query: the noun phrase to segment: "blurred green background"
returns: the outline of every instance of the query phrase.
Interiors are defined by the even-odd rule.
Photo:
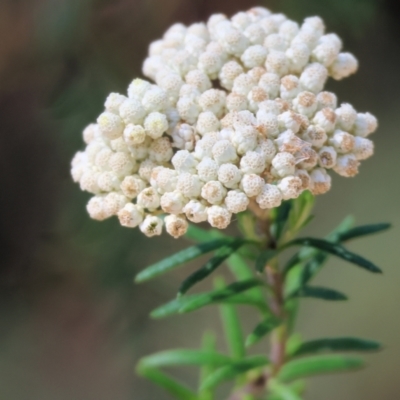
[[[318,277],[318,282],[337,288],[350,296],[349,303],[331,304],[305,300],[300,313],[299,329],[306,338],[340,335],[356,335],[378,339],[386,345],[384,351],[368,356],[369,369],[353,374],[322,377],[310,381],[307,400],[351,400],[400,399],[398,372],[400,360],[400,270],[398,263],[400,256],[400,187],[399,183],[400,113],[400,6],[397,0],[85,0],[0,0],[0,205],[1,209],[0,332],[0,398],[10,400],[128,400],[167,400],[168,396],[149,383],[134,376],[132,371],[139,357],[165,348],[198,346],[205,326],[220,331],[217,310],[208,309],[186,316],[157,321],[148,319],[149,311],[172,297],[186,271],[174,273],[148,284],[134,286],[132,278],[141,268],[187,243],[166,236],[149,240],[135,230],[122,229],[115,219],[99,223],[89,219],[84,208],[89,194],[82,193],[69,177],[69,163],[74,153],[83,146],[80,131],[100,113],[106,95],[112,91],[124,91],[130,81],[141,74],[141,65],[149,43],[160,36],[174,22],[193,23],[217,12],[233,13],[260,4],[297,20],[316,14],[324,17],[329,31],[336,31],[344,39],[345,49],[356,53],[361,65],[358,74],[342,82],[329,82],[328,88],[336,92],[340,101],[351,102],[359,111],[370,111],[379,117],[380,127],[375,137],[376,155],[362,166],[360,175],[355,179],[334,178],[333,191],[317,199],[316,220],[309,228],[309,233],[323,235],[351,212],[360,223],[391,221],[396,228],[386,234],[351,244],[351,248],[378,263],[385,271],[383,276],[373,276],[336,260]],[[196,379],[193,370],[180,371],[181,377],[190,383]],[[250,330],[254,323],[254,316],[244,315],[245,329]]]

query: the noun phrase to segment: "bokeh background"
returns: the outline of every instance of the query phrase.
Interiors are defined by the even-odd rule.
[[[7,400],[168,400],[165,393],[133,374],[134,365],[141,356],[166,348],[198,346],[205,326],[220,331],[217,311],[211,309],[156,322],[148,318],[149,311],[174,295],[179,281],[188,271],[174,273],[151,283],[135,286],[132,279],[138,270],[185,244],[166,236],[149,240],[135,230],[121,228],[115,219],[100,223],[90,220],[84,211],[88,195],[81,192],[69,177],[69,162],[75,152],[82,147],[81,130],[100,113],[106,95],[112,91],[124,91],[130,81],[141,74],[141,65],[149,43],[160,36],[175,21],[189,23],[206,19],[211,13],[222,12],[230,15],[255,5],[263,5],[297,20],[316,14],[324,17],[329,31],[336,31],[344,40],[346,50],[356,53],[361,65],[358,74],[342,82],[329,82],[328,87],[339,95],[339,100],[352,103],[361,111],[370,111],[379,117],[380,127],[375,136],[376,156],[364,163],[357,179],[334,178],[333,190],[317,200],[316,218],[308,233],[323,235],[348,214],[353,214],[359,223],[390,221],[396,227],[388,233],[351,244],[351,248],[378,263],[386,273],[378,277],[333,260],[317,279],[348,294],[349,303],[331,304],[305,300],[300,313],[299,329],[306,338],[335,335],[356,335],[378,339],[386,345],[384,351],[368,356],[369,368],[356,374],[321,377],[311,380],[307,396],[309,400],[352,400],[399,399],[400,333],[400,229],[400,190],[399,182],[400,160],[400,7],[397,0],[17,0],[0,0],[0,261],[0,398]],[[181,378],[195,383],[193,370],[180,371]],[[248,332],[255,322],[254,317],[245,315],[245,328]]]

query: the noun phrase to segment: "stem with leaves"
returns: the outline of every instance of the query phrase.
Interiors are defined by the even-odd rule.
[[[201,350],[181,349],[164,351],[144,358],[139,362],[138,372],[166,390],[177,400],[216,400],[215,389],[227,380],[234,382],[229,400],[302,400],[304,388],[303,378],[323,373],[352,370],[364,365],[360,359],[335,353],[376,350],[381,346],[377,342],[352,337],[326,338],[303,341],[299,335],[293,332],[299,301],[303,297],[331,301],[346,300],[346,296],[334,289],[312,286],[310,282],[321,269],[330,255],[334,256],[374,273],[381,272],[375,264],[348,250],[343,244],[350,240],[388,229],[390,224],[368,225],[352,228],[353,220],[348,217],[330,234],[324,239],[298,236],[300,230],[312,220],[313,196],[306,192],[297,199],[285,202],[279,207],[267,212],[252,204],[249,212],[238,214],[238,220],[242,237],[229,237],[218,231],[207,231],[195,226],[190,227],[187,237],[198,243],[147,268],[136,276],[136,282],[143,282],[157,277],[208,253],[215,253],[200,269],[188,276],[180,286],[177,298],[151,312],[152,318],[163,318],[170,315],[188,313],[213,304],[219,305],[229,354],[220,353],[217,348],[214,334],[206,333]],[[196,390],[191,389],[165,373],[160,369],[187,365],[196,365],[201,367],[199,384]],[[207,292],[191,294],[186,293],[216,271],[226,262],[235,280],[228,285],[222,277],[215,279],[214,289]],[[259,314],[260,322],[249,335],[244,335],[238,311],[239,306],[251,307]],[[270,355],[248,355],[250,347],[270,335]],[[284,252],[295,247],[301,247],[286,262],[282,262]]]

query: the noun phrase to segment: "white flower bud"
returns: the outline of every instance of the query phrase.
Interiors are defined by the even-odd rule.
[[[112,171],[118,176],[122,177],[130,174],[133,170],[135,166],[134,160],[126,153],[122,152],[117,152],[112,155],[109,160],[109,164],[111,171]]]
[[[103,135],[107,138],[111,139],[115,139],[121,136],[123,132],[124,128],[124,123],[118,115],[108,112],[104,112],[98,117],[97,121],[99,129],[102,135]]]
[[[180,75],[174,72],[164,74],[162,72],[156,75],[156,81],[159,87],[165,90],[168,98],[171,103],[176,103],[179,96],[180,89],[184,83]]]
[[[229,140],[219,140],[213,145],[212,150],[212,155],[215,161],[219,164],[229,163],[232,162],[236,162],[237,158],[237,154],[235,148]]]
[[[138,125],[142,124],[144,118],[146,113],[144,108],[138,98],[127,98],[121,105],[119,109],[120,116],[124,120],[125,124],[130,124]]]
[[[301,74],[300,79],[300,83],[304,89],[313,93],[319,93],[323,88],[327,79],[328,75],[327,69],[322,65],[318,63],[312,63],[307,66]]]
[[[111,167],[109,167],[109,162],[111,157],[114,153],[108,148],[104,148],[98,152],[95,157],[94,162],[95,166],[99,168],[101,170],[107,170]]]
[[[105,196],[104,201],[104,211],[107,216],[112,216],[117,214],[124,206],[128,201],[128,200],[124,195],[114,192],[110,192]]]
[[[234,27],[240,29],[238,30],[243,30],[252,23],[252,20],[249,14],[245,12],[238,12],[238,13],[232,16],[231,20]]]
[[[335,94],[330,92],[324,91],[319,93],[318,94],[316,98],[317,102],[317,110],[322,110],[320,109],[327,108],[336,109],[337,105],[337,98]]]
[[[356,58],[350,53],[340,53],[336,59],[330,67],[329,71],[331,76],[336,80],[340,80],[349,76],[357,71],[358,67],[358,62]]]
[[[296,76],[292,75],[286,75],[281,79],[280,92],[280,96],[281,98],[286,100],[290,100],[296,97],[300,91],[299,79]]]
[[[312,57],[313,61],[319,62],[326,67],[329,67],[336,59],[338,55],[341,48],[341,42],[337,35],[333,34],[329,34],[321,37],[319,43],[312,52]]]
[[[325,146],[320,149],[318,154],[319,156],[319,165],[324,168],[329,169],[334,167],[336,163],[337,154],[334,148],[329,146]]]
[[[336,119],[336,115],[332,108],[323,108],[322,110],[318,111],[315,115],[313,119],[313,123],[318,126],[322,128],[324,131],[329,133],[333,131],[335,129]]]
[[[267,139],[260,137],[262,138],[259,138],[258,144],[254,151],[257,153],[261,154],[264,159],[267,163],[270,163],[274,157],[277,151],[273,141],[269,139]]]
[[[164,193],[161,198],[160,200],[161,208],[162,208],[164,212],[171,214],[181,214],[185,205],[187,201],[183,195],[180,191],[176,190],[176,191]]]
[[[193,156],[189,151],[185,150],[180,150],[176,152],[171,161],[176,171],[181,172],[190,172],[195,170],[197,163],[197,162]]]
[[[266,167],[266,161],[262,154],[259,153],[254,151],[249,151],[241,158],[240,163],[240,168],[243,173],[247,174],[251,174],[253,173],[257,174],[261,174],[264,170]]]
[[[280,25],[279,29],[279,33],[287,42],[291,42],[296,35],[297,35],[299,31],[299,27],[298,23],[295,22],[290,20],[287,20]]]
[[[294,134],[292,130],[287,130],[280,134],[276,140],[275,138],[275,143],[277,146],[280,152],[287,152],[293,154],[297,152],[303,148],[307,144],[297,136]]]
[[[144,109],[148,112],[162,112],[166,109],[167,103],[167,92],[156,85],[152,85],[150,89],[146,91],[143,97],[142,102]]]
[[[310,186],[310,190],[312,194],[317,195],[323,194],[329,191],[331,187],[331,178],[327,173],[325,169],[321,168],[316,168],[310,173],[311,181]]]
[[[351,177],[355,176],[358,172],[359,163],[360,164],[355,155],[350,153],[351,154],[347,154],[340,156],[337,157],[337,161],[335,166],[333,170],[340,175],[346,177]]]
[[[247,96],[253,87],[257,85],[257,81],[252,77],[248,74],[244,73],[242,73],[235,78],[233,85],[232,92],[233,92]]]
[[[294,156],[292,154],[285,152],[280,152],[274,157],[272,161],[272,165],[278,176],[283,177],[294,174],[296,161]]]
[[[197,98],[193,98],[188,96],[184,97],[180,97],[177,104],[177,109],[181,118],[185,121],[190,124],[194,124],[201,110],[200,105],[199,107]]]
[[[152,85],[147,81],[137,78],[136,77],[131,83],[128,88],[128,97],[133,98],[137,98],[142,99],[147,91],[150,89]]]
[[[204,205],[199,201],[195,200],[191,200],[184,206],[183,211],[188,219],[194,223],[198,223],[203,222],[207,220],[207,207]]]
[[[312,148],[307,146],[308,147],[305,147],[300,151],[296,154],[296,162],[297,166],[308,171],[309,170],[310,170],[316,166],[318,162],[318,154]]]
[[[279,127],[283,130],[290,130],[295,133],[299,131],[301,124],[302,120],[300,119],[298,114],[297,114],[292,111],[286,111],[279,115],[278,116],[278,121]]]
[[[126,96],[122,95],[118,93],[110,93],[106,100],[104,105],[106,110],[112,113],[117,114],[119,113],[119,108],[124,101],[126,100]]]
[[[254,150],[257,145],[258,133],[256,129],[253,126],[249,125],[238,124],[234,124],[236,129],[232,132],[231,139],[232,143],[236,148],[237,153],[241,155],[245,154],[246,152]]]
[[[266,91],[266,92],[271,100],[279,96],[280,86],[280,76],[275,73],[267,72],[260,79],[258,83],[259,86]]]
[[[229,212],[237,214],[246,210],[249,203],[249,200],[245,193],[239,190],[232,190],[230,191],[229,191],[225,199],[225,205]]]
[[[358,113],[353,128],[354,135],[358,136],[365,137],[374,132],[377,128],[377,121],[376,117],[372,115],[373,114],[366,112],[368,113]]]
[[[88,213],[91,218],[96,220],[101,221],[107,218],[108,216],[104,210],[104,197],[102,196],[95,196],[91,198],[87,204],[86,208]]]
[[[222,86],[223,87],[229,90],[233,88],[234,79],[244,72],[243,68],[240,64],[235,61],[232,60],[224,64],[219,74],[219,78]]]
[[[203,111],[210,111],[216,115],[221,117],[226,103],[226,95],[224,91],[216,89],[210,89],[201,94],[199,100],[199,104]]]
[[[131,203],[127,203],[117,214],[121,225],[127,227],[134,228],[138,226],[143,220],[143,209],[137,205]]]
[[[298,112],[308,117],[311,117],[315,112],[317,108],[317,104],[316,97],[313,93],[306,91],[302,91],[304,92],[299,93],[295,99],[293,101],[293,108]]]
[[[255,67],[264,65],[267,55],[268,51],[265,47],[259,44],[257,44],[247,48],[244,52],[241,57],[241,59],[243,63],[246,68],[250,69]]]
[[[223,55],[216,52],[209,51],[205,51],[200,55],[198,65],[198,69],[202,70],[208,75],[210,79],[216,79],[221,68],[223,64],[224,59]]]
[[[282,195],[283,200],[287,200],[291,199],[296,198],[301,194],[302,190],[303,183],[301,179],[297,176],[288,176],[279,181],[277,185],[277,186],[280,191]]]
[[[238,93],[232,92],[227,96],[226,101],[226,106],[228,110],[228,111],[232,112],[233,111],[239,111],[244,110],[248,108],[248,101],[246,96]]]
[[[306,170],[301,169],[297,169],[295,172],[295,176],[299,178],[300,178],[301,182],[302,182],[301,189],[302,191],[307,190],[310,188],[311,182],[311,178],[309,174]]]
[[[100,174],[99,172],[96,172],[92,170],[86,170],[82,175],[79,181],[81,190],[86,191],[90,193],[97,194],[101,191],[98,185],[98,178]]]
[[[212,227],[214,227],[220,229],[224,229],[230,224],[231,220],[232,213],[229,211],[223,206],[221,206],[213,205],[207,209],[208,221]]]
[[[145,234],[148,237],[158,236],[161,235],[162,231],[163,222],[161,218],[155,216],[149,215],[147,215],[143,222],[140,224],[140,228],[141,232]]]
[[[218,176],[218,172],[219,166],[217,162],[208,157],[204,157],[201,161],[196,167],[198,175],[202,181],[206,182],[214,180],[217,180]]]
[[[100,190],[105,192],[109,192],[118,189],[120,185],[120,181],[118,177],[115,173],[107,171],[99,174],[97,179],[97,183]]]
[[[179,123],[173,130],[171,134],[173,141],[172,146],[179,149],[191,151],[194,149],[195,139],[195,129],[191,125],[184,123]]]
[[[188,223],[187,221],[184,217],[180,216],[172,215],[170,215],[164,218],[166,219],[164,220],[167,233],[174,237],[176,239],[184,235],[187,231],[188,227]]]
[[[326,142],[327,140],[327,135],[324,129],[317,125],[310,125],[303,133],[301,137],[305,141],[311,144],[313,147],[318,148],[322,147]]]
[[[208,201],[209,203],[214,204],[221,204],[223,201],[225,197],[227,192],[223,185],[218,181],[208,181],[202,188],[201,193],[201,197]]]
[[[242,34],[238,29],[233,27],[229,29],[222,30],[221,34],[220,43],[222,45],[226,52],[234,56],[239,57],[242,55],[245,50],[249,45],[249,41],[247,37]]]
[[[160,138],[155,140],[151,143],[149,151],[149,158],[159,164],[167,162],[171,160],[173,153],[172,146],[169,138],[165,137]]]
[[[253,112],[257,112],[259,108],[259,104],[267,100],[268,99],[268,95],[265,90],[258,86],[256,86],[252,88],[252,89],[249,93],[247,99],[248,97],[249,110]]]
[[[134,160],[141,160],[145,159],[148,155],[149,149],[149,145],[151,141],[151,140],[147,135],[145,141],[138,145],[131,146],[130,145],[128,149],[131,155]]]
[[[234,164],[228,164],[230,163],[226,164],[222,164],[219,168],[218,173],[218,179],[225,187],[230,188],[236,188],[242,177],[242,173],[241,172]]]
[[[138,171],[140,178],[142,178],[144,180],[149,182],[151,177],[152,170],[156,167],[158,166],[155,162],[149,159],[145,159],[147,160],[142,161],[140,165],[139,172]]]
[[[157,139],[161,137],[163,133],[167,131],[168,127],[168,122],[165,114],[162,114],[158,112],[151,112],[146,118],[144,122],[144,127],[147,135],[153,139]]]
[[[357,159],[358,160],[363,160],[368,158],[372,156],[374,152],[374,143],[370,140],[369,139],[358,136],[355,139],[353,152]]]
[[[248,38],[251,44],[256,45],[262,45],[265,39],[266,34],[262,27],[257,23],[253,23],[246,27],[244,31],[244,35]]]
[[[286,52],[281,51],[271,50],[269,53],[265,64],[268,72],[276,74],[281,77],[288,74],[290,65],[289,60],[285,53]]]
[[[357,113],[353,107],[349,104],[347,103],[343,103],[340,107],[335,110],[335,113],[337,117],[337,127],[346,131],[351,131],[356,121],[357,117]]]
[[[260,175],[252,174],[245,174],[242,179],[241,182],[240,186],[241,188],[248,197],[254,197],[258,195],[261,191],[265,183],[264,179],[259,176]]]
[[[201,70],[197,69],[191,71],[185,76],[186,83],[195,87],[202,93],[209,89],[211,89],[212,85],[212,84],[209,78],[205,72]]]
[[[160,205],[160,197],[155,188],[151,187],[149,187],[144,189],[138,194],[137,199],[137,204],[144,208],[145,208],[151,211],[156,210]]]
[[[291,73],[300,74],[304,68],[308,63],[310,56],[310,50],[308,46],[304,43],[298,42],[300,43],[294,43],[292,42],[290,46],[285,53],[289,61],[289,69]]]
[[[141,191],[146,188],[146,183],[137,175],[133,175],[131,176],[126,176],[122,182],[120,186],[121,189],[123,193],[127,198],[132,199],[136,198]]]
[[[98,138],[102,135],[101,134],[100,130],[97,124],[89,124],[83,131],[83,139],[86,144],[88,144],[90,143],[97,138]]]
[[[204,158],[205,157],[212,157],[212,149],[219,139],[218,138],[218,133],[216,132],[212,132],[204,135],[201,140],[198,140],[195,147],[195,152],[194,154],[196,158],[200,160]]]
[[[198,175],[195,175],[188,172],[184,172],[179,175],[177,184],[177,188],[185,197],[190,198],[196,198],[200,195],[202,184]]]
[[[257,120],[260,131],[266,136],[269,137],[274,137],[278,136],[279,132],[279,123],[277,115],[274,114],[267,111],[264,111],[264,109],[260,109],[257,113]]]
[[[110,140],[110,147],[113,151],[118,152],[123,152],[129,154],[130,150],[123,137],[122,136],[116,139]]]
[[[220,122],[213,112],[209,111],[207,111],[200,113],[200,114],[197,121],[196,128],[197,132],[201,135],[203,135],[209,132],[213,132],[218,131],[218,130],[220,126]]]
[[[333,135],[329,140],[329,144],[333,146],[339,153],[347,153],[352,151],[354,147],[354,136],[346,132],[339,130],[335,130]]]
[[[282,201],[282,195],[280,191],[277,186],[269,184],[264,184],[260,193],[256,198],[256,202],[257,202],[261,209],[269,209],[279,207]]]
[[[125,141],[128,146],[132,146],[137,145],[143,143],[146,137],[146,133],[144,128],[140,125],[127,124],[125,128],[123,133],[123,137]]]
[[[172,192],[176,187],[178,178],[178,174],[175,170],[163,167],[158,167],[153,169],[151,176],[150,182],[152,186],[157,188],[157,191],[161,194],[168,192]]]
[[[267,72],[265,68],[265,67],[258,66],[251,69],[247,72],[251,77],[257,81],[257,83],[258,83],[263,75]]]

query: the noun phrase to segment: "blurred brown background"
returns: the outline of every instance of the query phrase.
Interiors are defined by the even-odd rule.
[[[378,263],[386,271],[383,276],[373,276],[334,260],[317,279],[350,295],[348,304],[328,304],[305,300],[300,315],[299,328],[306,338],[336,335],[357,335],[379,339],[386,347],[383,352],[368,356],[370,368],[355,374],[323,377],[311,380],[307,400],[351,400],[400,399],[398,368],[400,364],[400,245],[399,181],[400,115],[400,7],[397,0],[116,0],[0,0],[0,227],[1,265],[0,276],[0,398],[10,400],[128,400],[162,400],[170,398],[148,382],[135,377],[132,371],[140,356],[165,348],[198,346],[205,325],[220,330],[216,311],[210,309],[187,316],[154,322],[148,318],[149,311],[174,295],[179,280],[187,271],[179,272],[148,284],[134,286],[132,280],[135,273],[149,263],[186,244],[164,236],[150,241],[136,231],[121,228],[115,220],[99,223],[88,219],[84,206],[88,198],[69,178],[69,163],[73,154],[82,147],[81,130],[101,112],[104,97],[111,91],[124,91],[130,81],[141,74],[141,64],[149,43],[160,36],[169,25],[178,21],[189,23],[206,19],[211,13],[224,12],[229,15],[259,4],[298,20],[316,13],[324,18],[329,31],[336,31],[344,40],[345,48],[358,56],[361,66],[358,74],[342,83],[329,82],[328,87],[337,93],[340,101],[348,101],[361,111],[370,111],[378,116],[381,126],[375,137],[376,156],[364,164],[356,180],[335,178],[332,192],[318,199],[316,222],[310,228],[310,233],[322,235],[351,212],[359,223],[390,221],[396,226],[390,233],[351,244],[351,248]],[[180,375],[190,383],[196,378],[189,369]],[[253,326],[254,317],[245,318],[247,331]]]

